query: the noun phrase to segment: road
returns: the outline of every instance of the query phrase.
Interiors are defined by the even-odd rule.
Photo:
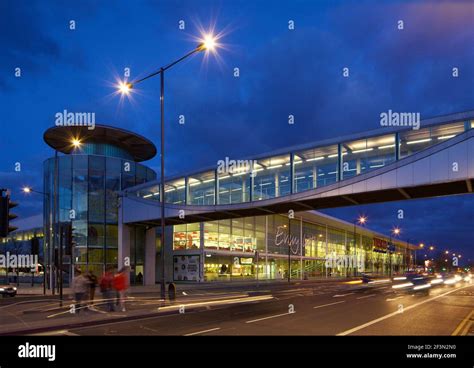
[[[390,284],[370,285],[355,285],[344,283],[338,283],[311,285],[301,285],[273,290],[250,292],[244,299],[237,301],[235,296],[217,297],[211,302],[205,295],[197,301],[184,301],[175,305],[160,307],[159,301],[151,299],[137,300],[130,303],[130,307],[151,309],[168,313],[164,315],[154,315],[127,321],[104,323],[92,326],[64,328],[51,331],[44,334],[73,335],[450,335],[461,325],[466,326],[467,318],[474,309],[474,285],[462,282],[455,285],[442,285],[431,288],[428,293],[395,292]]]

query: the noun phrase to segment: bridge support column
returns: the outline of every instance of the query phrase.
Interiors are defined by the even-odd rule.
[[[145,240],[145,248],[144,271],[144,285],[154,285],[156,280],[155,281],[156,267],[156,228],[152,227],[146,231]]]
[[[119,218],[118,233],[118,270],[126,266],[130,266],[130,227],[127,225],[122,223]]]

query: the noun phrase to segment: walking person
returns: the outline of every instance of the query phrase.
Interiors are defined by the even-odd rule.
[[[89,296],[88,294],[89,300],[89,304],[88,308],[91,308],[93,305],[95,294],[95,290],[98,284],[98,279],[96,275],[91,271],[89,271],[86,276],[88,280],[89,284]]]
[[[114,284],[114,276],[112,272],[111,272],[109,268],[104,274],[101,279],[100,282],[100,288],[103,298],[106,302],[106,306],[108,311],[110,311],[110,312],[115,310],[114,305],[115,298],[114,293],[113,282]]]
[[[117,293],[117,305],[120,311],[124,312],[126,311],[125,306],[125,293],[128,287],[127,277],[128,273],[128,267],[123,267],[114,277],[114,281],[113,286]]]
[[[79,313],[82,308],[82,302],[88,293],[89,291],[89,282],[87,278],[83,275],[80,269],[76,269],[76,275],[74,279],[73,285],[73,289],[75,304],[75,313]]]

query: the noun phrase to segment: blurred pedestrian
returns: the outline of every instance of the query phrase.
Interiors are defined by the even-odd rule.
[[[125,306],[125,293],[128,287],[128,283],[127,279],[128,273],[128,267],[124,267],[114,276],[114,280],[113,285],[117,293],[117,305],[119,309],[123,312],[125,312],[126,311]]]
[[[82,302],[88,293],[89,291],[89,281],[82,273],[80,269],[76,269],[76,275],[73,282],[73,289],[75,304],[75,313],[79,313],[82,308]]]
[[[91,271],[89,271],[86,276],[89,282],[89,296],[88,294],[89,300],[89,307],[92,307],[95,295],[95,290],[98,284],[98,279],[96,275]]]
[[[114,283],[114,276],[110,269],[108,269],[104,274],[101,279],[100,282],[100,288],[103,298],[106,302],[107,310],[109,311],[113,311],[115,310],[114,305],[115,298],[113,285]]]

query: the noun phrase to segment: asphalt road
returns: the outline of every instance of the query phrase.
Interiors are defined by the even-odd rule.
[[[261,299],[252,301],[252,294],[243,302],[234,302],[232,298],[222,303],[208,303],[203,295],[201,301],[183,301],[184,309],[179,310],[180,305],[160,307],[170,314],[132,320],[79,328],[57,329],[46,334],[73,335],[451,335],[474,309],[474,285],[462,282],[455,285],[444,285],[433,287],[428,293],[394,292],[390,284],[372,285],[350,285],[338,283],[313,285],[302,285],[259,292],[256,297]],[[157,300],[149,300],[135,301],[135,308],[157,308]]]

